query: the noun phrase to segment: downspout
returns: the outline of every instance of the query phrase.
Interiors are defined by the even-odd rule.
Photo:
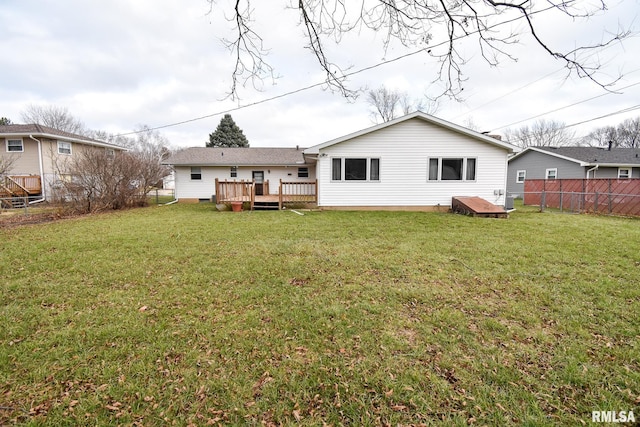
[[[41,199],[35,200],[28,203],[33,204],[42,202],[46,200],[46,195],[45,190],[46,188],[43,167],[42,152],[41,141],[33,137],[33,135],[29,135],[30,138],[38,143],[38,154],[40,174],[42,182],[41,183],[42,195]]]
[[[596,165],[596,166],[588,170],[587,169],[586,176],[587,181],[589,178],[589,173],[593,171],[596,171],[598,169],[599,165]]]

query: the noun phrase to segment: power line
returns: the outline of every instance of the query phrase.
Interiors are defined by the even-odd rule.
[[[172,127],[197,121],[240,110],[272,101],[325,85],[327,81],[323,81],[262,100],[202,116],[181,121],[149,128],[144,130],[122,133],[116,136],[123,136],[132,135],[144,132]],[[416,51],[405,54],[389,60],[382,61],[370,66],[362,68],[358,70],[347,73],[341,78],[343,80],[349,77],[386,65],[429,50],[470,36],[480,32],[479,29],[433,45],[422,48]],[[501,22],[495,24],[486,28],[488,30],[523,19],[523,15]],[[549,7],[536,11],[529,12],[529,16],[547,11],[556,8],[550,5]]]

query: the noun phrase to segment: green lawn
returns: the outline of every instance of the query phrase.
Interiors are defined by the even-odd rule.
[[[526,425],[591,424],[591,410],[633,411],[640,420],[640,221],[636,219],[552,214],[521,207],[506,220],[473,218],[449,214],[397,212],[216,212],[212,204],[184,205],[176,204],[0,230],[0,425],[167,425],[245,424],[256,425],[411,425],[428,424]]]

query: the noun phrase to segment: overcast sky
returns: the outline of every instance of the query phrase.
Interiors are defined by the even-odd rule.
[[[224,99],[231,86],[232,58],[220,40],[229,34],[230,24],[223,18],[231,14],[228,0],[218,0],[210,14],[207,0],[0,0],[0,115],[21,124],[20,114],[30,103],[65,107],[89,128],[118,134],[130,132],[140,125],[158,127],[183,122],[187,123],[160,129],[174,147],[203,146],[225,112],[230,112],[253,146],[311,146],[374,125],[364,94],[353,102],[320,87],[280,96],[322,82],[323,75],[312,55],[304,47],[305,42],[295,10],[286,10],[287,0],[256,1],[256,27],[270,52],[267,59],[280,77],[274,82],[268,80],[257,90],[251,86],[239,89],[240,101]],[[476,44],[469,41],[461,45],[465,57],[463,102],[441,100],[436,116],[464,126],[471,124],[479,131],[504,132],[505,127],[518,127],[540,119],[553,119],[569,124],[588,122],[572,128],[579,137],[598,127],[621,122],[626,118],[640,116],[639,109],[597,120],[592,120],[640,105],[640,39],[636,36],[592,54],[603,64],[599,78],[604,82],[622,76],[609,93],[589,80],[567,75],[564,64],[546,54],[523,34],[518,45],[508,47],[518,62],[503,61],[499,67],[492,67],[482,60]],[[379,64],[372,69],[354,74],[346,83],[352,89],[385,87],[407,92],[416,97],[437,92],[437,86],[432,85],[438,65],[422,53],[386,64],[381,63],[414,51],[397,47],[383,53],[379,34],[352,34],[337,46],[326,46],[333,60],[354,72]],[[541,35],[552,48],[567,49],[598,42],[623,28],[640,29],[639,0],[608,2],[608,10],[588,20],[572,20],[544,13],[535,17]],[[433,44],[443,41],[435,32]]]

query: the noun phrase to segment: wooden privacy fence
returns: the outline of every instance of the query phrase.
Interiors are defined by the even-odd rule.
[[[628,179],[567,179],[547,180],[541,179],[525,180],[524,187],[524,204],[539,206],[543,209],[547,207],[574,212],[589,212],[607,214],[640,216],[640,179],[636,178]]]

